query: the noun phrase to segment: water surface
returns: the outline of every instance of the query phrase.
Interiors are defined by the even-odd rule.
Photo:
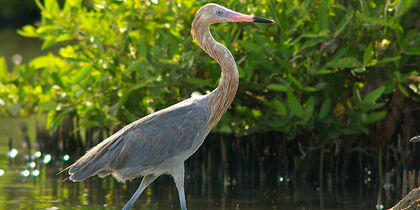
[[[9,119],[0,119],[0,169],[5,172],[0,178],[0,209],[120,209],[135,191],[139,184],[140,178],[123,184],[110,177],[103,179],[92,177],[80,183],[75,183],[68,181],[64,181],[66,174],[56,175],[58,171],[73,162],[77,157],[65,157],[65,153],[55,156],[39,153],[35,132],[36,128],[35,119],[7,118]],[[331,185],[322,189],[315,183],[299,182],[280,177],[276,180],[266,180],[264,184],[250,184],[253,182],[237,183],[233,180],[220,182],[215,178],[210,177],[206,181],[201,177],[191,175],[187,166],[186,183],[186,196],[189,209],[313,209],[374,209],[377,202],[378,189],[371,185],[370,186],[355,182],[353,186]],[[169,176],[161,176],[145,191],[134,205],[134,209],[179,209],[178,196],[175,185]],[[395,202],[396,198],[384,196],[385,207],[389,207]],[[12,139],[12,147],[19,153],[13,158],[8,157],[10,150],[9,145]]]

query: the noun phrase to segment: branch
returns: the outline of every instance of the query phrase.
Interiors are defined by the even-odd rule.
[[[420,187],[414,189],[401,200],[393,207],[388,210],[411,210],[420,209]]]

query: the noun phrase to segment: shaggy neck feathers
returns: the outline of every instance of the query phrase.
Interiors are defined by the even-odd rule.
[[[192,25],[192,33],[193,37],[197,40],[200,47],[211,57],[215,59],[221,68],[221,78],[218,87],[212,91],[209,95],[210,118],[208,123],[209,129],[216,124],[227,110],[232,102],[236,94],[238,87],[239,79],[237,67],[234,59],[231,53],[226,47],[214,40],[210,32],[209,25],[200,22],[197,16]]]

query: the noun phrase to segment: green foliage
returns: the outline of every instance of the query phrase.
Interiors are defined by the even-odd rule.
[[[7,78],[7,65],[5,60],[4,57],[0,57],[0,79],[3,80]]]
[[[240,77],[239,91],[232,107],[217,126],[216,131],[241,135],[259,131],[282,131],[290,138],[308,131],[324,138],[334,139],[340,136],[369,132],[368,125],[386,117],[390,95],[397,90],[413,100],[419,100],[420,84],[411,78],[419,76],[420,35],[418,25],[419,1],[387,1],[372,0],[350,1],[285,1],[230,1],[226,6],[234,10],[274,19],[276,23],[272,25],[241,23],[212,25],[213,36],[231,50],[238,62]],[[15,67],[12,73],[7,73],[4,61],[0,59],[0,95],[2,100],[0,111],[10,115],[24,115],[32,112],[47,113],[47,126],[54,131],[66,117],[76,118],[77,126],[85,128],[91,127],[104,128],[123,125],[188,97],[193,91],[198,90],[203,93],[214,88],[217,84],[220,75],[218,65],[201,51],[190,35],[190,24],[197,9],[205,3],[200,1],[133,1],[67,1],[61,6],[54,0],[46,0],[42,3],[36,0],[42,16],[40,24],[36,26],[27,25],[17,32],[23,36],[43,39],[42,49],[53,47],[59,52],[37,57],[27,64]]]

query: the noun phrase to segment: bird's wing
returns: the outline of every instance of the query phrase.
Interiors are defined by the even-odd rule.
[[[141,165],[155,165],[184,152],[188,150],[193,146],[194,142],[199,140],[206,132],[206,126],[209,116],[209,111],[205,105],[198,103],[188,103],[171,107],[154,116],[149,119],[134,126],[123,135],[119,137],[121,143],[114,148],[112,145],[110,148],[118,151],[118,155],[114,164],[118,167],[133,167]]]
[[[125,167],[133,167],[141,165],[153,165],[158,164],[164,161],[190,149],[195,141],[201,138],[205,138],[207,121],[209,117],[209,113],[206,100],[198,100],[188,99],[184,101],[145,117],[126,126],[90,150],[69,168],[70,179],[77,181],[81,181],[102,171],[106,171],[113,170]]]

